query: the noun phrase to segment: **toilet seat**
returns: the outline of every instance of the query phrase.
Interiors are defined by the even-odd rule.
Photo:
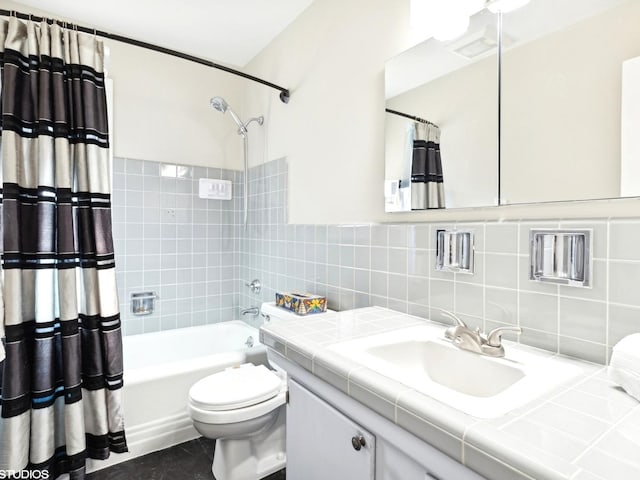
[[[194,384],[189,391],[189,397],[192,405],[204,410],[217,411],[231,410],[251,406],[269,399],[278,393],[282,380],[277,374],[268,369],[263,365],[254,365],[249,363],[235,367],[231,367],[202,379]]]
[[[281,391],[275,396],[263,402],[247,407],[231,410],[213,411],[200,408],[191,404],[189,406],[189,412],[192,420],[208,424],[215,424],[219,425],[228,424],[232,424],[254,419],[267,414],[285,404],[287,395],[286,384],[283,384]]]
[[[194,384],[189,391],[189,408],[192,418],[205,423],[222,424],[238,422],[258,417],[268,413],[286,402],[286,380],[263,365],[244,364],[238,367],[232,367],[204,378]]]

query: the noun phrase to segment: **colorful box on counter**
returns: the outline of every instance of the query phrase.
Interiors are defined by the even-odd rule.
[[[283,308],[290,310],[299,315],[304,315],[325,312],[327,308],[326,297],[305,293],[304,294],[295,292],[289,293],[284,293],[276,292],[276,305]]]

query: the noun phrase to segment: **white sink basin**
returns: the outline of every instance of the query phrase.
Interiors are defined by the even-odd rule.
[[[462,350],[444,339],[444,328],[426,324],[335,344],[329,349],[379,373],[468,414],[481,418],[495,418],[538,398],[555,387],[579,374],[581,370],[573,365],[554,359],[551,354],[534,352],[512,343],[505,344],[505,358],[494,358]]]
[[[411,372],[413,379],[426,376],[432,381],[458,392],[475,397],[490,397],[500,393],[525,377],[524,371],[516,366],[505,363],[493,361],[487,357],[453,348],[443,342],[431,340],[410,340],[391,344],[372,347],[364,350],[366,353],[403,370],[404,374]]]

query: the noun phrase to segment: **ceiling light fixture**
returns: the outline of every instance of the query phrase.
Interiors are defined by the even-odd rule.
[[[433,36],[436,40],[443,41],[448,41],[457,38],[465,33],[469,26],[470,20],[469,16],[463,13],[456,12],[455,9],[448,9],[450,11],[442,12],[437,23],[433,27]]]
[[[458,37],[465,33],[470,23],[470,16],[481,10],[485,5],[485,0],[456,0],[455,2],[450,0],[410,0],[410,21],[412,29],[434,37],[436,39],[442,41],[447,41]]]
[[[507,13],[522,7],[527,4],[531,0],[488,0],[486,4],[486,8],[493,13]]]

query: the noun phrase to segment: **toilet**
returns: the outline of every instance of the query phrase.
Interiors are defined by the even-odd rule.
[[[216,440],[212,472],[217,480],[258,480],[284,468],[286,464],[285,437],[285,408],[287,392],[286,373],[273,364],[272,370],[263,365],[248,364],[232,367],[199,380],[190,388],[188,410],[196,430],[205,437]],[[300,317],[270,303],[264,303],[261,308],[261,313],[265,321],[277,321]]]

